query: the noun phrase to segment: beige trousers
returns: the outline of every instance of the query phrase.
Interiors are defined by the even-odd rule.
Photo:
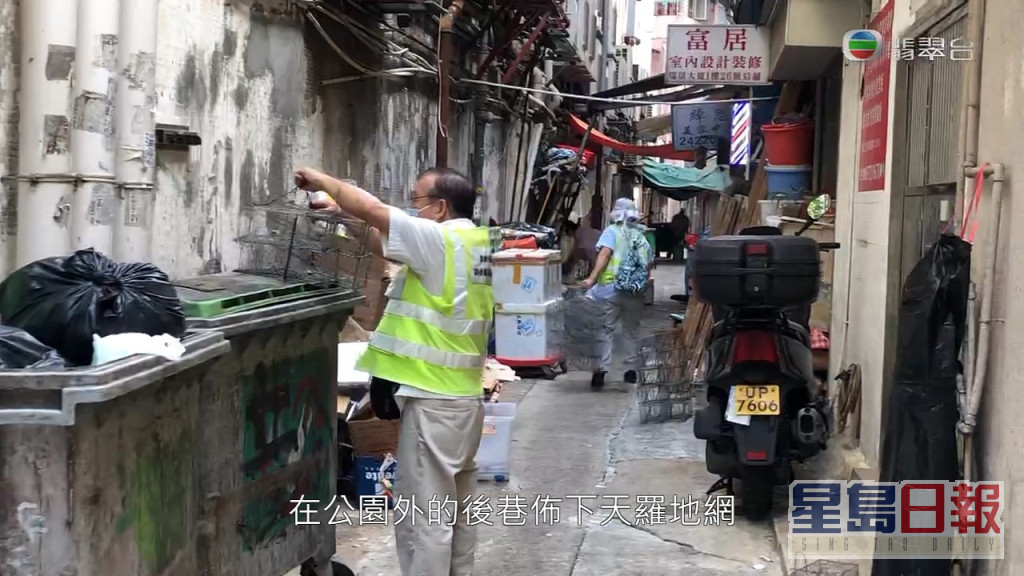
[[[483,406],[481,399],[454,400],[407,397],[403,401],[397,458],[395,536],[402,576],[472,576],[476,543],[476,528],[467,523],[467,515],[462,511],[472,502],[477,480],[476,454],[482,436]]]

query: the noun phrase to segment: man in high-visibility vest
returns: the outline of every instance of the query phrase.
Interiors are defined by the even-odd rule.
[[[471,576],[476,546],[475,529],[465,513],[477,482],[476,455],[483,429],[482,376],[493,313],[490,259],[493,245],[490,230],[471,222],[477,192],[469,181],[454,169],[434,168],[418,176],[412,195],[412,207],[405,210],[387,205],[355,186],[306,168],[296,173],[296,184],[305,190],[325,191],[343,212],[366,222],[379,233],[371,248],[404,266],[389,288],[386,310],[356,368],[374,376],[371,393],[378,396],[383,384],[401,416],[397,456],[396,505],[405,517],[395,527],[397,549],[403,576]],[[429,510],[440,503],[449,517],[430,522]],[[328,208],[327,204],[310,204],[314,208]]]

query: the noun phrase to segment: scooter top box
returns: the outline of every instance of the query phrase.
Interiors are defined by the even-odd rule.
[[[818,243],[810,237],[786,236],[722,236],[700,240],[694,255],[694,283],[701,299],[716,307],[751,307],[755,306],[784,307],[814,302],[817,297],[820,283],[821,267]]]

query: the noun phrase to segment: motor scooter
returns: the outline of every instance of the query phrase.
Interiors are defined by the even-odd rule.
[[[820,392],[813,372],[809,325],[811,304],[816,300],[820,284],[820,251],[840,247],[837,243],[819,243],[801,235],[815,222],[821,219],[831,206],[827,194],[810,201],[804,226],[795,236],[782,236],[778,227],[749,227],[737,236],[712,237],[701,241],[696,248],[693,279],[699,298],[712,307],[714,322],[706,350],[707,406],[695,413],[694,436],[706,441],[706,470],[721,477],[708,494],[727,488],[732,494],[734,478],[739,480],[740,505],[744,514],[752,520],[763,519],[772,512],[774,486],[791,482],[791,462],[805,460],[824,450],[830,432],[831,412],[825,392]]]

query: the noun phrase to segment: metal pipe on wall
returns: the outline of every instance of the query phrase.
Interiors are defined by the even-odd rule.
[[[450,89],[451,82],[450,77],[449,64],[453,56],[454,22],[463,9],[464,0],[453,0],[447,11],[441,18],[439,24],[438,53],[438,81],[439,87],[438,104],[438,122],[436,134],[435,150],[436,166],[448,166],[449,146],[448,131],[451,114]]]
[[[79,0],[77,16],[77,54],[75,59],[71,135],[72,168],[75,173],[95,175],[83,179],[72,200],[70,215],[71,245],[73,249],[93,248],[110,256],[113,244],[112,227],[119,214],[119,202],[115,178],[117,123],[113,118],[117,89],[119,14],[119,0]]]
[[[21,8],[20,108],[19,129],[19,178],[17,218],[16,266],[20,267],[39,259],[67,254],[70,247],[70,236],[67,229],[68,215],[76,181],[72,174],[69,137],[70,125],[68,113],[71,109],[71,80],[77,46],[77,0],[51,0],[47,2],[24,2]]]
[[[152,228],[154,223],[155,185],[155,120],[156,92],[155,57],[157,46],[158,0],[121,0],[118,69],[121,73],[118,78],[116,116],[118,141],[116,174],[121,190],[121,210],[114,224],[114,259],[121,261],[148,261],[151,257]]]
[[[968,35],[972,52],[968,65],[964,103],[961,114],[960,160],[965,171],[977,167],[982,59],[984,39],[984,24],[986,9],[986,0],[968,0]],[[966,181],[971,177],[963,173],[958,179],[956,193],[953,230],[958,231],[964,214]]]

